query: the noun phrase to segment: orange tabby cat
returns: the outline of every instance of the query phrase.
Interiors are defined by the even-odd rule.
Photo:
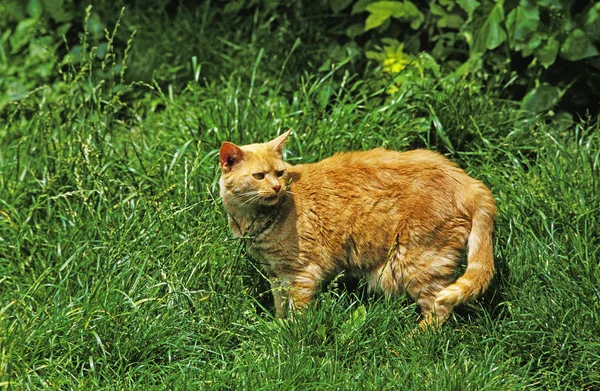
[[[368,279],[368,286],[372,289],[395,295],[406,292],[417,301],[422,310],[421,326],[439,326],[447,319],[456,305],[475,298],[485,290],[493,274],[492,234],[496,210],[494,198],[483,183],[472,178],[440,154],[425,150],[416,150],[403,153],[381,149],[359,152],[340,153],[314,164],[290,165],[282,160],[282,147],[289,136],[288,132],[267,143],[238,146],[225,141],[220,150],[220,192],[229,216],[229,224],[235,236],[248,238],[248,251],[260,260],[272,285],[277,315],[285,316],[287,309],[302,308],[311,300],[322,282],[343,271]],[[468,265],[465,273],[455,281],[454,274],[460,253],[468,244]]]

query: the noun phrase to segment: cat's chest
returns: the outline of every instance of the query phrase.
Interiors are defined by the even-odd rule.
[[[230,216],[230,225],[235,236],[243,240],[249,253],[254,256],[272,259],[275,261],[282,256],[287,243],[289,240],[285,226],[285,221],[280,214],[275,214],[271,215],[267,215],[250,218],[234,218]]]
[[[292,200],[288,199],[286,203],[281,203],[270,209],[266,209],[255,215],[237,215],[230,210],[229,219],[230,226],[235,236],[244,241],[246,251],[259,263],[268,274],[279,273],[283,272],[287,266],[298,263],[300,242],[296,224],[296,214]]]
[[[274,273],[278,274],[288,267],[297,262],[298,258],[298,242],[295,230],[289,229],[285,221],[279,220],[274,222],[252,237],[247,237],[245,240],[248,253],[260,263],[264,270],[268,273]]]
[[[247,248],[252,254],[261,255],[268,257],[276,257],[281,256],[289,241],[287,232],[281,221],[276,220],[274,221],[267,221],[259,227],[249,233],[244,239],[246,242]]]
[[[297,262],[297,251],[293,250],[298,247],[282,234],[279,231],[277,235],[273,233],[247,242],[247,251],[261,266],[268,275],[279,275],[286,271],[291,266]]]

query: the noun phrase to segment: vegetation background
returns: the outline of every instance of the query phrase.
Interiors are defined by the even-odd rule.
[[[0,2],[0,389],[408,389],[421,390],[600,389],[600,183],[599,80],[600,2],[593,1],[539,0],[330,1],[197,1],[153,0],[145,1],[5,0]],[[217,151],[222,141],[261,142],[292,127],[294,131],[286,153],[289,162],[313,162],[340,151],[383,146],[399,150],[423,147],[441,151],[491,188],[499,205],[495,242],[497,274],[483,298],[459,310],[441,331],[409,335],[419,320],[417,306],[406,298],[392,299],[366,294],[361,283],[338,278],[329,285],[305,314],[287,322],[274,320],[270,292],[257,264],[230,235],[218,195]]]

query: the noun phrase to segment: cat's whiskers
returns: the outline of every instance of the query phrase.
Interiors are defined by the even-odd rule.
[[[228,202],[237,204],[239,207],[243,207],[248,206],[254,203],[263,197],[257,192],[253,191],[251,192],[245,192],[240,194],[234,195],[228,199]]]
[[[263,198],[260,194],[253,194],[253,195],[249,197],[246,201],[242,203],[243,206],[250,205]]]
[[[236,200],[247,198],[249,194],[247,191],[246,193],[240,193],[242,194],[233,195],[230,199],[229,197],[229,201],[238,201]]]

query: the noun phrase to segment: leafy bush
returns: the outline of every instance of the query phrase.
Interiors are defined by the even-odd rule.
[[[14,1],[0,4],[0,75],[0,110],[10,102],[22,99],[38,86],[55,77],[56,73],[56,53],[58,48],[62,43],[62,38],[71,27],[71,19],[72,15],[68,7],[48,7],[47,12],[44,8],[44,2],[40,0],[31,0],[24,4]]]
[[[587,106],[598,101],[600,60],[596,46],[600,41],[600,2],[545,0],[496,1],[488,0],[442,0],[438,2],[384,1],[358,0],[351,8],[350,14],[368,14],[361,28],[353,27],[346,32],[352,37],[369,31],[374,38],[385,36],[400,40],[408,53],[428,52],[437,62],[442,63],[442,69],[456,76],[481,72],[506,73],[513,72],[505,79],[513,85],[512,93],[523,98],[522,108],[536,112],[542,112],[553,108],[565,93],[575,96],[578,106]],[[394,74],[399,70],[385,66],[399,53],[390,49],[389,41],[383,40],[384,45],[377,57],[367,51],[367,57],[379,59],[385,73]],[[572,72],[573,68],[579,71],[591,70],[584,80],[580,78],[581,72]],[[576,83],[577,88],[571,88]]]

